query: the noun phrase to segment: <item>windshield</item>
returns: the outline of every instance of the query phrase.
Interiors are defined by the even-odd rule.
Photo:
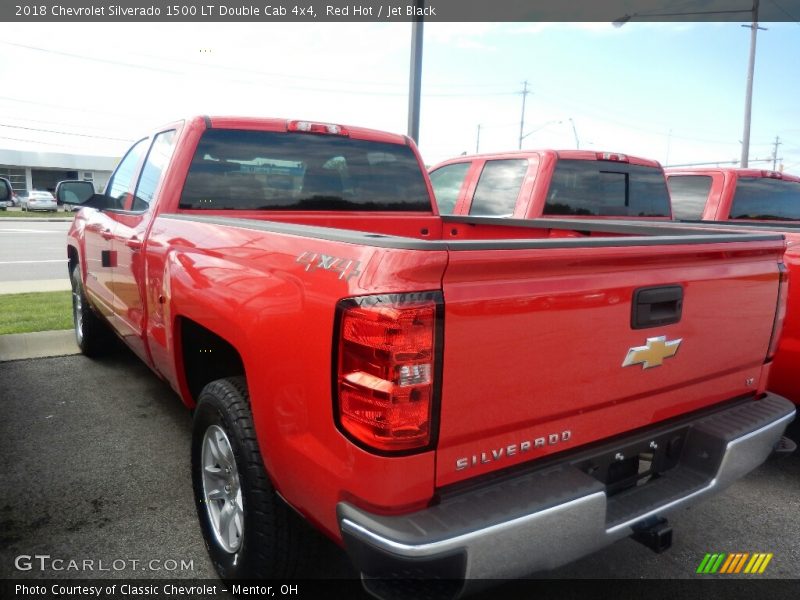
[[[213,129],[205,132],[199,143],[189,171],[180,202],[180,208],[188,209],[269,210],[308,210],[431,211],[431,201],[422,171],[410,146],[350,139],[344,136]]]

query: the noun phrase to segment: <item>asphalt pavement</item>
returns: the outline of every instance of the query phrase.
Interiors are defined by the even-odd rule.
[[[189,465],[190,415],[174,393],[127,350],[121,349],[101,361],[75,356],[0,363],[1,400],[0,445],[3,467],[0,488],[0,578],[140,577],[215,577],[202,542],[192,500]],[[591,556],[541,576],[563,578],[697,579],[696,569],[706,552],[770,552],[775,555],[763,577],[800,578],[800,455],[772,459],[723,493],[689,509],[679,511],[670,520],[674,528],[674,547],[659,556],[628,538]],[[104,573],[45,569],[17,570],[16,556],[46,554],[60,559],[126,560],[126,568]],[[318,574],[331,577],[354,577],[343,552],[326,540]],[[140,570],[152,560],[190,561],[192,569],[167,571]]]

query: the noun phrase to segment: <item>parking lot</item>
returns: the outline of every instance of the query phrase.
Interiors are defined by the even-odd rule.
[[[214,578],[214,572],[206,556],[193,507],[189,466],[190,416],[173,393],[130,353],[123,349],[98,362],[79,356],[0,363],[3,417],[0,421],[0,450],[4,464],[0,500],[0,578],[157,577]],[[772,460],[719,496],[673,516],[674,546],[661,556],[628,539],[587,558],[543,576],[559,578],[698,578],[695,571],[706,552],[774,552],[774,557],[763,577],[800,578],[800,456]],[[88,572],[34,568],[22,571],[15,567],[16,556],[39,554],[67,560],[125,561],[125,568]],[[326,540],[319,570],[311,576],[354,577],[344,553]]]

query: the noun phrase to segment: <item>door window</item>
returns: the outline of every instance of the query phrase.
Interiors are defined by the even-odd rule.
[[[528,160],[512,159],[510,160],[497,160],[487,161],[482,172],[475,192],[470,210],[470,215],[497,216],[511,216],[514,211],[521,186],[528,168]]]
[[[106,188],[106,194],[112,201],[112,208],[121,209],[125,207],[133,181],[142,157],[147,148],[148,139],[143,139],[136,143],[128,152],[117,167]]]
[[[140,176],[134,196],[133,204],[130,210],[137,211],[146,211],[150,206],[164,170],[170,159],[175,145],[176,135],[176,130],[170,130],[161,133],[156,136],[148,154]]]
[[[471,164],[470,162],[462,162],[444,166],[430,173],[430,177],[440,214],[453,214],[457,200],[465,178]]]

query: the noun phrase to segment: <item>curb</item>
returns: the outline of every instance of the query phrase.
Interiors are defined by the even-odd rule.
[[[74,330],[62,330],[15,334],[0,335],[0,362],[80,354],[80,351],[75,340]]]
[[[6,282],[0,282],[0,296],[8,294],[37,293],[43,292],[66,291],[71,291],[71,283],[67,278],[60,279],[36,280],[26,280]],[[64,262],[66,266],[66,258]]]

